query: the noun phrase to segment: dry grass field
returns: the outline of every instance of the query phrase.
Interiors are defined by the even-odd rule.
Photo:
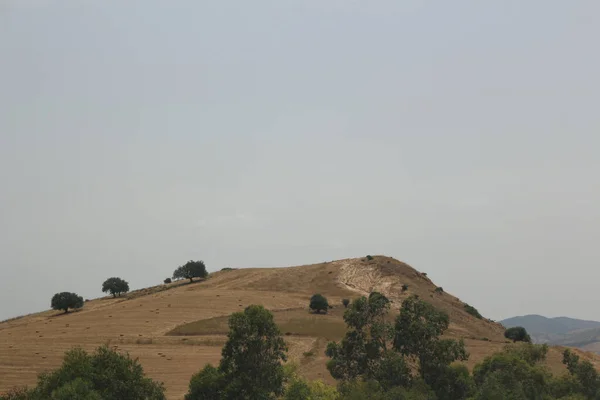
[[[104,298],[88,301],[81,310],[66,314],[48,311],[0,323],[0,393],[13,386],[35,384],[37,373],[59,366],[65,351],[75,346],[90,350],[104,344],[138,357],[148,375],[165,383],[168,399],[182,399],[191,376],[207,363],[218,363],[222,346],[226,339],[228,315],[252,304],[261,304],[272,311],[290,347],[290,359],[300,364],[300,372],[307,377],[333,383],[325,367],[326,358],[323,353],[328,340],[339,340],[345,332],[342,298],[355,298],[375,290],[382,292],[392,300],[392,314],[397,312],[403,298],[415,294],[448,312],[452,321],[448,336],[464,339],[471,356],[468,362],[470,367],[504,346],[503,327],[491,321],[475,318],[464,311],[464,304],[457,298],[447,293],[434,293],[436,286],[428,277],[409,266],[392,258],[377,256],[372,259],[350,259],[299,267],[231,270],[214,273],[206,281],[190,283],[182,281],[133,292],[120,298]],[[326,316],[308,313],[308,300],[314,292],[325,295],[333,307]],[[560,348],[551,348],[547,363],[554,372],[562,372]],[[586,358],[600,365],[594,355],[585,354]],[[409,285],[406,292],[401,291],[403,284]]]

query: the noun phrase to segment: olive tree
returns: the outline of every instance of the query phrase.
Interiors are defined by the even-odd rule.
[[[82,297],[77,295],[76,293],[66,292],[61,292],[54,295],[51,300],[51,308],[55,310],[64,310],[66,314],[69,309],[77,309],[83,307],[84,302]]]
[[[207,278],[208,274],[206,267],[203,261],[194,261],[190,260],[184,265],[179,267],[174,271],[173,275],[173,279],[189,279],[191,283],[194,278]]]
[[[120,278],[116,277],[111,277],[104,282],[102,286],[102,292],[108,292],[115,297],[129,291],[129,287],[128,282]]]

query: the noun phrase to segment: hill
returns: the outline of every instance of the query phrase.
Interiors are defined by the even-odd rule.
[[[65,351],[76,345],[90,351],[103,343],[138,357],[149,377],[166,382],[168,399],[181,399],[186,391],[190,377],[208,362],[217,363],[226,337],[228,315],[251,304],[261,304],[272,311],[290,347],[290,358],[300,364],[300,371],[305,377],[333,383],[325,367],[326,358],[323,353],[328,340],[339,340],[345,332],[342,299],[359,297],[375,290],[384,293],[392,302],[392,312],[396,314],[403,299],[414,294],[448,312],[451,322],[448,336],[464,339],[471,356],[468,363],[469,368],[487,356],[502,349],[506,342],[503,336],[504,329],[500,324],[469,314],[462,301],[436,287],[429,277],[406,264],[389,257],[377,256],[371,258],[349,259],[297,267],[242,269],[216,272],[203,282],[180,281],[133,292],[120,298],[107,297],[88,301],[80,311],[64,314],[48,311],[0,323],[0,392],[16,385],[33,384],[38,373],[58,366]],[[327,315],[308,314],[308,300],[313,293],[324,294],[334,306]],[[555,373],[563,372],[561,348],[552,348],[548,356],[548,364]]]
[[[600,322],[596,321],[582,320],[565,317],[548,318],[540,315],[527,315],[502,320],[501,324],[507,327],[520,326],[524,327],[530,334],[534,342],[539,343],[547,343],[553,345],[559,345],[576,347],[595,352],[600,352]]]

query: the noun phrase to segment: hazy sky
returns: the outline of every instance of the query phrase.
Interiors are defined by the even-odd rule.
[[[0,319],[48,308],[53,293],[72,290],[87,298],[98,297],[104,278],[120,275],[135,289],[159,283],[188,259],[204,259],[210,271],[226,267],[289,266],[380,253],[398,258],[427,273],[435,282],[494,319],[529,313],[599,319],[600,241],[600,4],[597,0],[409,1],[298,0],[246,1],[2,0],[0,10]]]

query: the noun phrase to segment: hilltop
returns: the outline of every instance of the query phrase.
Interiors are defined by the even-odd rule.
[[[323,354],[327,341],[340,339],[345,332],[342,299],[351,299],[376,291],[383,292],[392,302],[392,313],[396,313],[403,299],[414,294],[449,313],[451,324],[447,336],[464,339],[471,356],[467,364],[470,368],[487,356],[502,349],[506,342],[503,325],[477,316],[458,298],[438,288],[429,277],[406,264],[389,257],[377,256],[355,259],[348,259],[298,267],[225,270],[213,273],[207,280],[191,283],[180,281],[132,292],[120,298],[108,297],[87,301],[81,310],[67,314],[54,311],[48,311],[0,323],[0,392],[16,385],[34,384],[37,373],[59,366],[65,351],[77,345],[89,351],[104,343],[138,357],[149,377],[166,382],[168,399],[181,399],[186,391],[190,377],[208,362],[217,364],[227,331],[227,316],[251,304],[262,304],[272,312],[290,347],[290,358],[300,364],[300,371],[305,377],[333,383],[325,367],[326,358]],[[308,300],[314,292],[325,295],[333,307],[327,315],[308,314]],[[555,373],[563,372],[561,348],[552,348],[548,355],[548,364]]]

